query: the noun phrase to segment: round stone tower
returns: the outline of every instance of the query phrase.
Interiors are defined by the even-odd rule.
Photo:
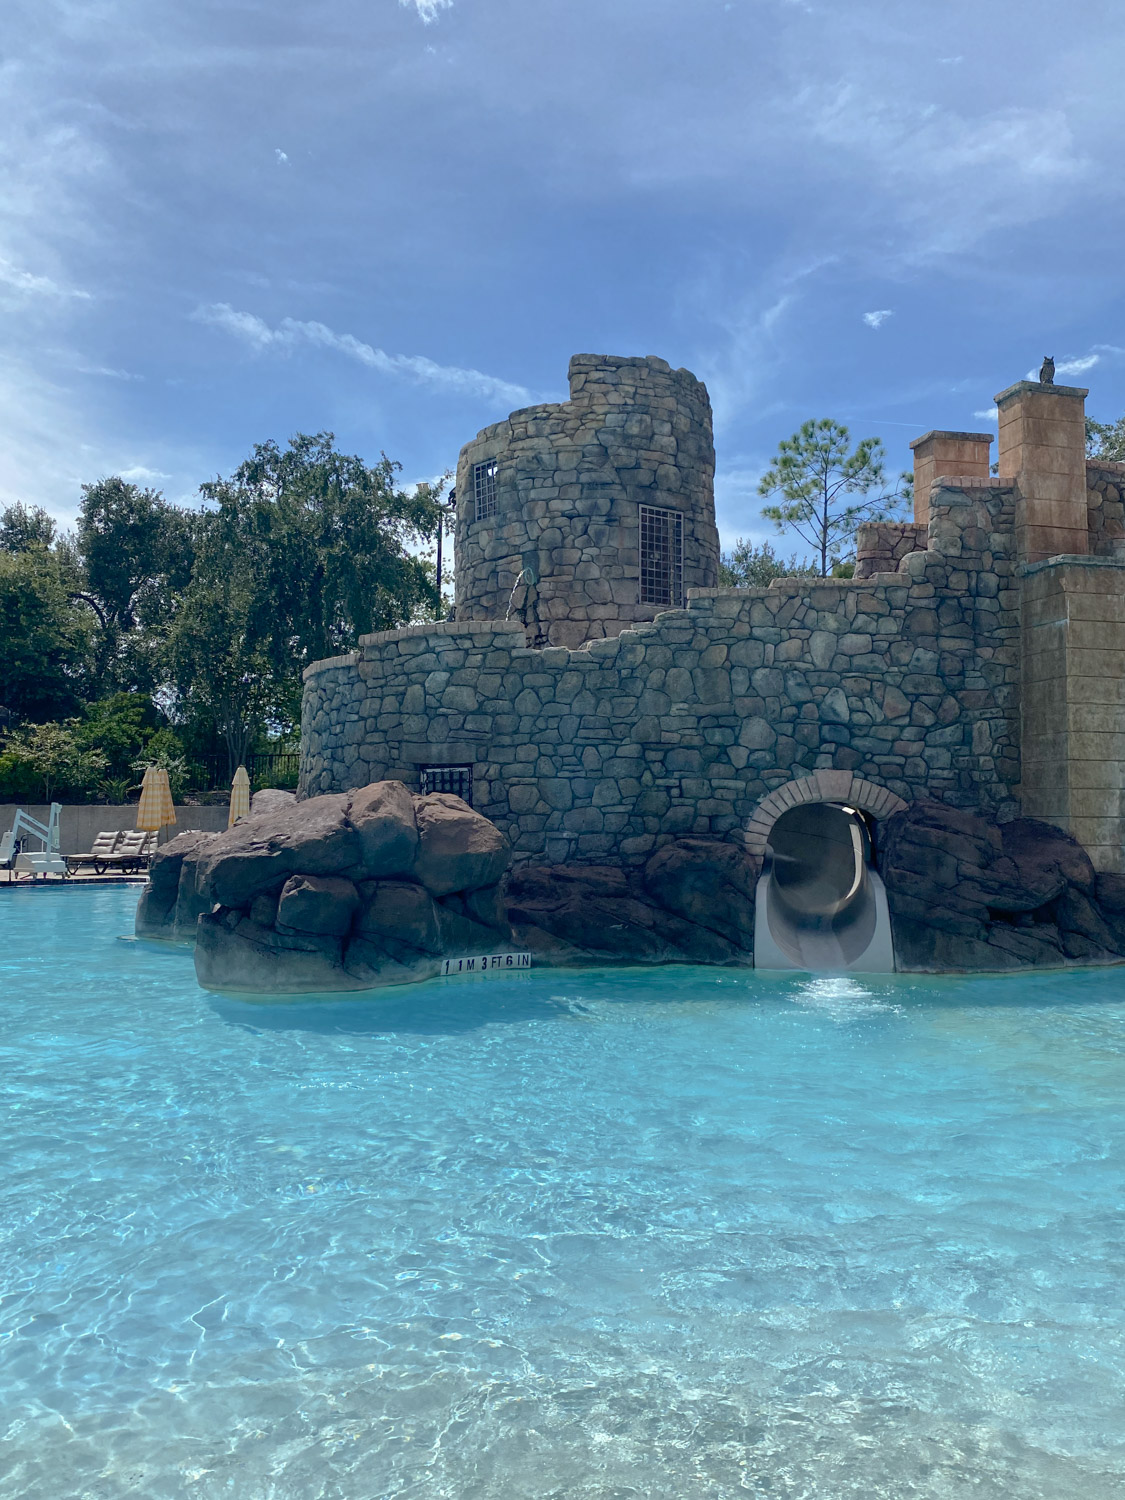
[[[685,369],[673,370],[663,359],[583,355],[569,361],[570,400],[526,408],[483,430],[460,451],[456,484],[456,612],[458,621],[513,618],[525,623],[531,643],[576,647],[588,639],[615,635],[628,626],[684,604],[686,588],[717,585],[719,553],[713,498],[714,458],[711,410],[706,387]]]

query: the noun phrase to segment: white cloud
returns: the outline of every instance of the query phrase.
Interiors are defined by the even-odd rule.
[[[134,465],[127,468],[122,468],[117,471],[120,478],[133,483],[148,483],[154,480],[168,479],[173,477],[170,473],[140,465]]]
[[[279,148],[275,148],[275,156],[278,163],[280,165],[288,163],[289,159],[288,154]]]
[[[106,366],[91,365],[76,361],[71,367],[78,374],[129,381],[142,381],[146,378],[142,375],[125,370]]]
[[[998,409],[995,405],[989,408],[974,411],[973,416],[978,419],[993,422],[998,422]]]
[[[290,351],[303,344],[335,350],[380,373],[406,379],[439,390],[517,406],[530,402],[530,393],[524,387],[472,369],[441,365],[424,356],[391,355],[348,334],[338,334],[322,323],[285,318],[275,329],[255,315],[233,309],[229,304],[220,303],[199,307],[193,315],[196,320],[219,328],[241,339],[258,352],[271,348]]]
[[[409,8],[412,4],[424,24],[429,25],[435,21],[440,11],[452,7],[454,0],[398,0],[401,6]]]
[[[887,309],[881,309],[867,312],[863,314],[863,322],[873,329],[877,329],[889,318],[893,315],[893,310]]]
[[[1100,354],[1095,353],[1087,356],[1057,362],[1055,366],[1055,376],[1063,376],[1080,374],[1092,368],[1100,362]],[[1038,380],[1039,371],[1037,367],[1028,371],[1025,377],[1028,380]]]
[[[0,258],[0,283],[17,291],[39,296],[90,300],[90,293],[81,290],[65,288],[47,276],[33,274],[16,266],[6,259]]]

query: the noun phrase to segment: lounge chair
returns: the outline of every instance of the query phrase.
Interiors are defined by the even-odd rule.
[[[106,867],[127,873],[136,872],[147,867],[156,848],[157,834],[136,830],[121,833],[118,843],[111,854],[104,860]]]
[[[84,866],[92,865],[97,875],[103,875],[126,833],[121,830],[101,831],[93,840],[91,850],[85,853],[66,856],[67,872],[73,874]]]

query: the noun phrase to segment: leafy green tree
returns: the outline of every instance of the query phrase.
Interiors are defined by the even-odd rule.
[[[293,679],[275,671],[271,650],[273,632],[285,628],[284,618],[269,619],[261,574],[268,572],[260,546],[246,546],[234,515],[222,511],[208,518],[201,535],[194,576],[179,607],[169,641],[169,657],[177,693],[176,714],[191,724],[214,725],[225,746],[232,776],[270,720],[287,721],[294,712]]]
[[[87,705],[75,732],[80,748],[100,751],[106,759],[108,776],[117,781],[129,778],[135,761],[143,754],[158,731],[158,716],[149,696],[138,692],[120,692]]]
[[[0,550],[0,704],[19,718],[46,718],[72,712],[88,689],[89,633],[84,620],[71,608],[65,583],[53,554],[37,544],[22,551]]]
[[[195,567],[172,630],[171,655],[183,713],[197,722],[210,718],[222,735],[233,772],[268,725],[283,732],[299,715],[301,672],[310,662],[353,649],[362,634],[434,615],[440,607],[432,565],[410,551],[435,533],[440,513],[438,487],[424,485],[411,492],[394,487],[398,466],[384,456],[374,467],[336,451],[332,433],[294,436],[286,450],[273,443],[259,444],[233,475],[200,486],[207,506],[198,519]]]
[[[1088,457],[1120,462],[1125,460],[1125,415],[1110,423],[1100,423],[1091,418],[1086,417],[1086,448]]]
[[[775,552],[769,542],[758,544],[740,537],[729,551],[722,553],[720,558],[719,579],[721,587],[765,588],[776,578],[786,576],[808,576],[817,574],[815,566],[794,556],[787,559]]]
[[[15,502],[0,511],[0,550],[21,554],[35,548],[49,549],[55,540],[57,528],[54,519],[41,507],[29,507],[20,502]]]
[[[818,575],[827,577],[835,565],[847,562],[854,551],[855,530],[861,521],[893,519],[901,510],[903,501],[901,488],[887,494],[884,447],[878,438],[863,439],[852,449],[849,429],[833,420],[807,421],[791,438],[781,440],[773,464],[759,483],[760,496],[779,495],[779,502],[763,507],[762,514],[782,532],[793,531],[815,553]]]
[[[97,621],[100,636],[95,670],[101,686],[151,688],[159,677],[161,652],[177,599],[190,581],[196,516],[170,504],[158,491],[140,488],[115,476],[84,486],[76,534],[76,555],[82,574],[73,596],[89,607]]]
[[[52,794],[60,791],[83,792],[97,786],[107,767],[107,759],[100,751],[82,748],[76,732],[79,720],[71,719],[63,722],[48,722],[24,726],[5,735],[4,758],[14,767],[22,766],[34,776],[43,789],[43,801],[50,802]]]

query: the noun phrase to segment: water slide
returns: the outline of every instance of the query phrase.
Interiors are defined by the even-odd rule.
[[[766,866],[756,889],[755,966],[764,969],[838,973],[850,971],[873,973],[893,972],[895,967],[886,892],[871,864],[870,840],[862,816],[852,808],[830,803],[807,803],[784,812],[771,830]]]

